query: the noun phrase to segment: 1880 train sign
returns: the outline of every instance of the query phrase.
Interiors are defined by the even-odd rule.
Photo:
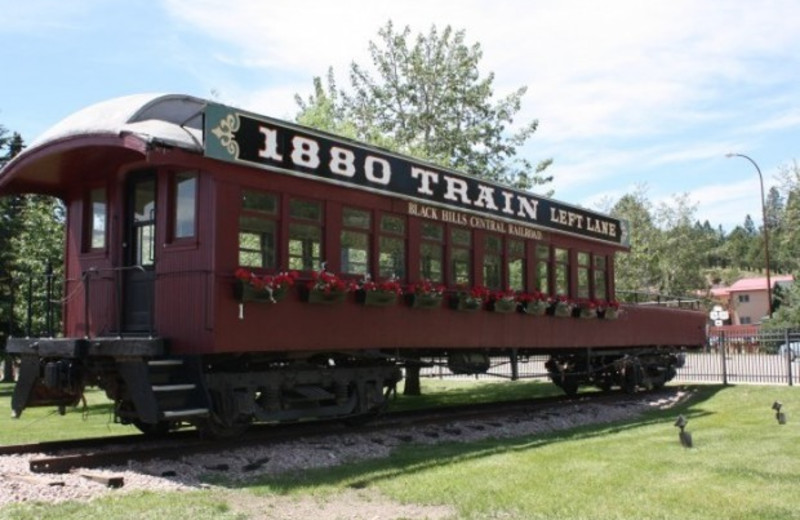
[[[420,162],[412,162],[405,158],[349,141],[291,126],[284,122],[249,114],[219,104],[208,104],[205,113],[205,156],[228,161],[241,162],[373,191],[388,193],[422,203],[437,205],[514,221],[535,228],[557,230],[628,247],[627,222],[541,197]]]

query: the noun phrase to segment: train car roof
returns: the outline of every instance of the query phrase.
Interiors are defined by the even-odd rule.
[[[64,184],[65,169],[76,160],[86,160],[102,151],[107,160],[121,160],[121,153],[111,153],[112,148],[127,149],[132,154],[143,153],[148,145],[155,144],[181,148],[200,153],[203,151],[202,116],[207,101],[190,96],[170,94],[137,94],[113,99],[92,105],[65,118],[38,137],[0,171],[0,193],[39,192],[58,195]]]
[[[127,133],[137,135],[148,141],[157,141],[176,146],[202,151],[202,112],[206,104],[204,100],[185,95],[163,94],[137,94],[104,101],[85,108],[67,117],[49,129],[31,143],[30,148],[41,146],[53,141],[84,135],[121,135]]]

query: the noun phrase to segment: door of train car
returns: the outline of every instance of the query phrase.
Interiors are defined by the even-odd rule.
[[[156,235],[156,220],[157,182],[155,171],[133,173],[128,180],[126,187],[127,197],[125,215],[125,242],[123,278],[123,330],[127,332],[147,332],[152,331],[155,275]]]

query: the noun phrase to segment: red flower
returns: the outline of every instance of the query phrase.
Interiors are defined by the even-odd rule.
[[[333,291],[338,291],[345,292],[353,290],[355,286],[355,284],[341,280],[334,274],[323,269],[322,270],[312,272],[312,280],[307,283],[308,290],[314,290],[329,294]]]
[[[238,268],[234,274],[236,278],[244,282],[248,282],[254,275],[252,272],[244,268]]]
[[[505,290],[501,290],[495,291],[490,294],[490,298],[496,301],[500,300],[511,301],[520,301],[518,298],[519,295],[509,288]]]
[[[420,295],[430,295],[441,296],[445,290],[445,286],[441,284],[437,284],[429,280],[425,279],[410,285],[406,288],[406,293]]]

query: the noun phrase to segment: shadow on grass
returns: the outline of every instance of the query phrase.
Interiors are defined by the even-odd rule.
[[[595,438],[655,424],[667,424],[671,426],[678,414],[682,414],[688,419],[694,419],[715,413],[704,409],[701,405],[725,387],[721,386],[693,387],[693,393],[689,399],[670,409],[649,411],[637,418],[619,422],[581,426],[565,430],[509,439],[490,438],[472,442],[449,442],[432,445],[410,444],[396,448],[388,458],[364,461],[328,468],[295,471],[291,473],[261,477],[245,482],[229,482],[222,478],[213,478],[215,484],[236,488],[250,488],[268,486],[272,492],[287,494],[298,488],[312,486],[345,486],[357,489],[364,488],[381,481],[420,472],[452,463],[469,461],[486,457],[540,448],[557,443]]]
[[[389,408],[393,411],[400,411],[425,407],[447,406],[453,404],[496,402],[505,400],[528,399],[560,395],[564,393],[554,385],[548,382],[536,381],[517,381],[511,384],[498,380],[484,384],[476,385],[474,381],[466,381],[463,388],[448,387],[446,392],[428,391],[419,396],[412,396],[398,395],[391,403]],[[427,384],[436,385],[435,380]]]

